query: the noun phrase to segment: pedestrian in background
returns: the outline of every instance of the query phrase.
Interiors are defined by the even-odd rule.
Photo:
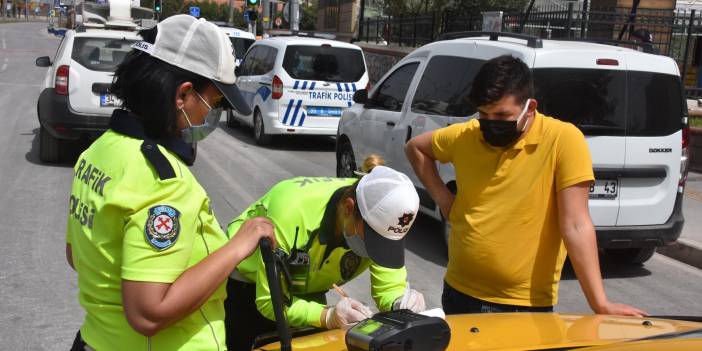
[[[71,350],[225,350],[224,305],[227,277],[238,263],[253,252],[262,238],[268,238],[276,245],[272,223],[264,218],[250,218],[239,227],[236,235],[230,240],[216,221],[209,198],[187,166],[195,160],[191,144],[202,140],[215,128],[225,106],[235,108],[245,115],[251,111],[234,84],[235,58],[230,40],[215,24],[187,15],[176,15],[166,19],[153,28],[139,32],[144,40],[133,44],[133,49],[118,67],[110,91],[123,102],[124,109],[115,110],[109,122],[109,129],[82,154],[74,168],[66,240],[67,261],[78,273],[79,302],[85,311],[85,318]]]
[[[470,103],[477,108],[479,118],[422,134],[410,140],[405,147],[406,154],[417,175],[451,225],[448,247],[449,257],[442,298],[443,308],[447,314],[490,312],[551,312],[558,299],[558,287],[566,250],[589,305],[598,314],[643,316],[645,312],[627,305],[610,302],[605,293],[600,271],[595,233],[588,207],[589,187],[594,180],[591,158],[584,136],[574,125],[540,114],[537,110],[531,71],[520,59],[502,55],[486,62],[474,78],[469,96]],[[439,176],[436,164],[437,160],[442,163],[452,163],[456,172],[457,194],[452,194]]]

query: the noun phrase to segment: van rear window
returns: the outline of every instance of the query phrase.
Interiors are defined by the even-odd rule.
[[[93,71],[112,72],[116,70],[117,65],[123,61],[127,53],[131,51],[131,46],[136,40],[101,38],[79,37],[74,39],[73,49],[71,56],[72,59],[88,69]]]
[[[627,136],[663,136],[673,134],[682,128],[683,106],[686,102],[683,98],[680,78],[676,76],[647,72],[629,71],[628,76],[629,83]]]
[[[625,116],[626,110],[626,72],[622,71],[607,70],[560,68],[534,69],[533,73],[539,112],[575,124],[587,135],[602,135],[625,136],[626,120]]]
[[[549,116],[573,123],[581,129],[585,135],[600,136],[662,136],[669,135],[681,129],[683,112],[681,83],[678,77],[664,74],[647,72],[588,69],[540,68],[533,71],[539,111]]]
[[[334,82],[355,82],[361,79],[366,70],[363,57],[361,50],[345,48],[318,46],[288,46],[286,50],[283,63],[283,67],[288,74],[294,79],[315,80]]]

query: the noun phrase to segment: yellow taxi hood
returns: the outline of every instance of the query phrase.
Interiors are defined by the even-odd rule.
[[[550,313],[499,313],[497,314],[471,314],[446,316],[447,321],[451,329],[451,340],[447,350],[530,350],[605,345],[627,340],[643,338],[656,335],[702,329],[702,323],[660,319],[606,316],[602,315],[585,315]],[[340,330],[332,330],[293,339],[292,346],[293,351],[347,351],[345,344],[345,332]],[[279,344],[275,343],[259,348],[268,351],[279,350]]]
[[[673,351],[697,351],[702,350],[702,338],[696,338],[694,339],[667,339],[651,340],[616,343],[607,345],[581,349],[583,351]]]

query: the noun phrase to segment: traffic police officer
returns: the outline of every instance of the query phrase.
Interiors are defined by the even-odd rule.
[[[116,110],[109,121],[109,129],[81,155],[74,169],[73,185],[69,203],[66,252],[69,263],[78,273],[79,301],[85,311],[85,319],[71,350],[216,350],[225,348],[224,312],[223,303],[226,296],[225,281],[238,262],[252,253],[260,239],[267,237],[275,241],[272,224],[264,218],[252,218],[241,225],[236,236],[229,240],[215,219],[208,196],[187,167],[194,157],[190,144],[202,140],[216,125],[221,113],[220,102],[229,105],[245,113],[251,112],[234,85],[234,58],[230,40],[213,24],[185,15],[177,15],[165,20],[152,29],[140,32],[144,40],[137,43],[116,71],[112,91],[124,104],[125,110]]]
[[[335,284],[342,285],[370,268],[372,295],[379,310],[384,311],[405,308],[418,312],[425,309],[424,296],[407,286],[407,275],[404,265],[404,237],[409,230],[417,214],[419,201],[415,188],[406,175],[384,166],[377,166],[360,179],[299,177],[280,182],[229,224],[227,233],[234,237],[242,224],[249,218],[264,214],[274,225],[279,248],[277,252],[290,279],[282,279],[287,302],[286,311],[291,327],[347,328],[352,324],[371,316],[370,309],[354,299],[344,297],[333,307],[326,306],[325,294]],[[228,348],[233,351],[250,350],[257,335],[275,330],[273,309],[265,271],[260,252],[243,261],[232,274],[227,289],[231,297],[225,301]]]

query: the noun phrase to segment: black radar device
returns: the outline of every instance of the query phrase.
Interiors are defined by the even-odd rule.
[[[432,351],[442,351],[447,348],[451,337],[450,328],[444,319],[436,317],[430,317],[414,313],[409,310],[395,310],[397,311],[382,312],[360,322],[346,332],[345,342],[349,351],[407,351],[411,350]]]

